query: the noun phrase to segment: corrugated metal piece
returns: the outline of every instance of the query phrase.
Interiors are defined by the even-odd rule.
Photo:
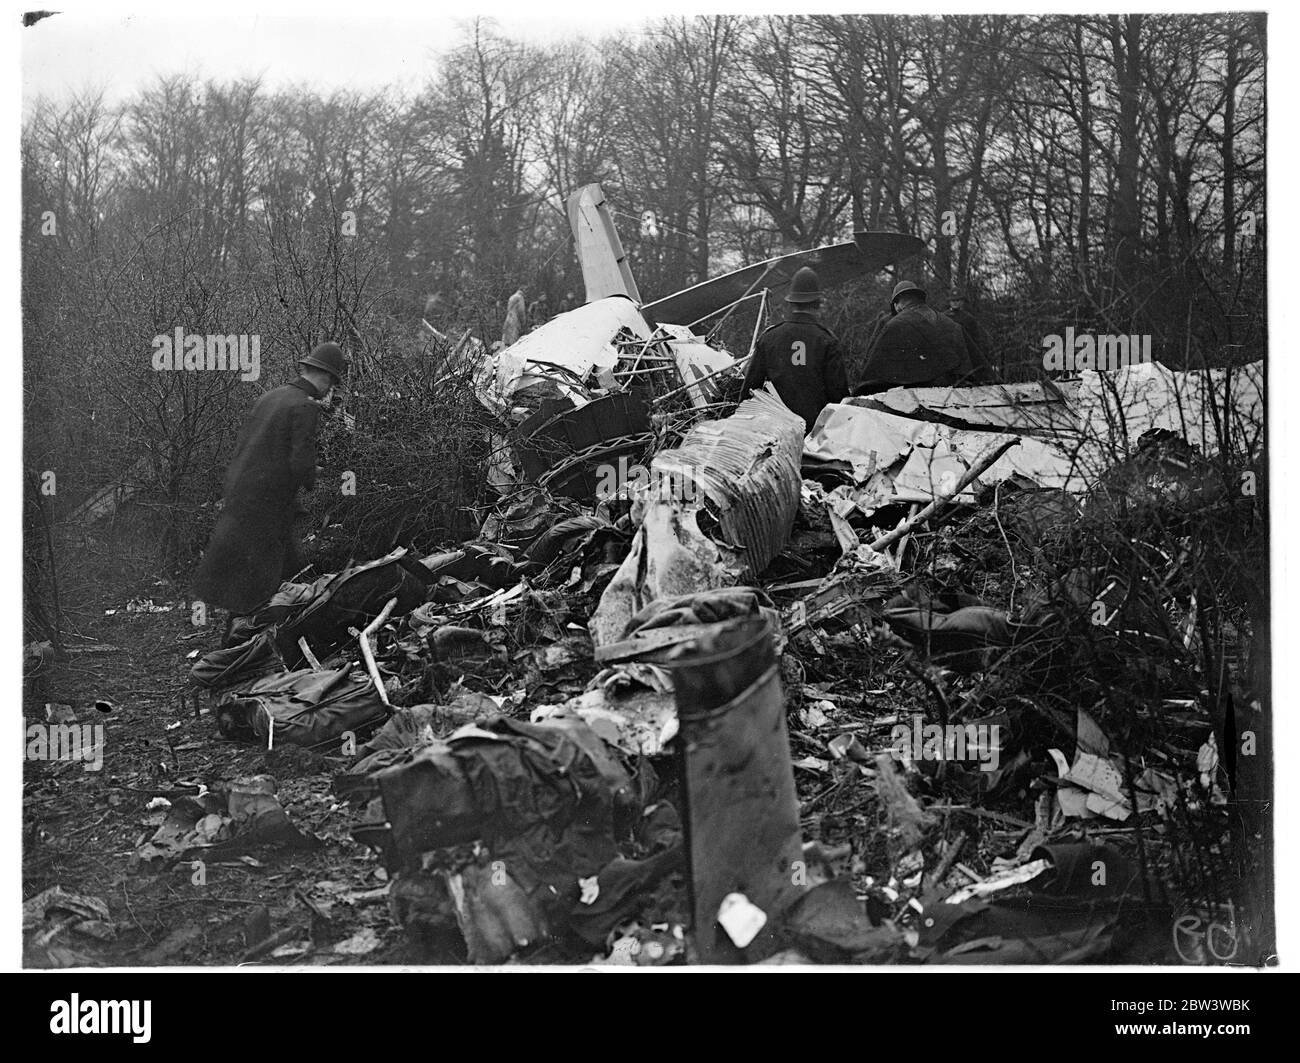
[[[597,647],[622,639],[631,619],[652,601],[734,585],[759,575],[786,544],[801,500],[800,462],[805,422],[780,402],[774,391],[766,390],[741,403],[732,417],[696,424],[678,449],[660,452],[652,462],[651,488],[631,550],[604,592],[588,626]]]
[[[662,484],[679,485],[689,481],[695,485],[695,504],[717,517],[725,544],[742,547],[742,578],[756,578],[785,546],[800,504],[801,468],[805,423],[782,403],[769,386],[740,404],[732,417],[695,424],[678,448],[657,454],[651,468]]]

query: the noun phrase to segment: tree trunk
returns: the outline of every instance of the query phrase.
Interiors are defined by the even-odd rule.
[[[1119,93],[1118,150],[1114,228],[1114,251],[1119,284],[1121,288],[1120,301],[1131,312],[1138,302],[1134,294],[1139,278],[1139,248],[1141,233],[1141,220],[1139,208],[1139,94],[1141,79],[1141,61],[1140,46],[1143,15],[1110,15],[1111,42]]]
[[[1222,153],[1222,194],[1224,225],[1223,264],[1225,272],[1231,274],[1235,268],[1236,212],[1235,195],[1235,149],[1236,95],[1238,76],[1238,44],[1235,27],[1230,20],[1226,46],[1227,50],[1226,65]]]
[[[1087,69],[1083,40],[1083,30],[1082,19],[1075,17],[1073,21],[1075,54],[1079,69],[1081,96],[1079,158],[1080,171],[1079,202],[1077,224],[1077,268],[1082,291],[1087,295],[1090,288],[1090,270],[1089,266],[1090,246],[1089,239],[1092,174],[1091,158],[1092,116],[1091,85]]]

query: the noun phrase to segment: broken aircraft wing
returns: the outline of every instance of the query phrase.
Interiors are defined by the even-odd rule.
[[[815,268],[823,287],[829,289],[853,279],[870,275],[885,266],[914,256],[924,249],[924,241],[899,232],[857,232],[852,241],[779,256],[703,282],[643,306],[643,313],[653,322],[692,323],[749,294],[767,289],[776,297],[781,297],[796,271],[805,265]]]

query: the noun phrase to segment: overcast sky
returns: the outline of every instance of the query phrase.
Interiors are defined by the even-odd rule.
[[[111,101],[118,102],[161,75],[189,70],[205,78],[222,79],[261,75],[269,88],[302,82],[326,89],[349,86],[365,90],[391,85],[418,89],[432,72],[431,55],[458,37],[458,21],[479,12],[495,19],[508,36],[540,42],[575,36],[598,38],[621,29],[637,30],[652,18],[705,12],[784,13],[864,9],[908,10],[907,3],[852,0],[638,0],[634,4],[592,0],[479,0],[451,4],[431,0],[219,0],[194,14],[177,14],[175,0],[97,0],[84,11],[64,11],[21,31],[23,110],[42,94],[60,99],[88,87],[105,87]],[[996,5],[976,0],[927,0],[923,10],[970,13],[986,9],[1074,10],[1078,0],[1003,0]],[[1142,7],[1129,0],[1091,0],[1090,9],[1122,11]],[[1174,7],[1204,7],[1175,0]],[[25,0],[23,7],[36,8],[35,0]],[[67,0],[74,7],[86,0]]]
[[[187,71],[218,80],[261,75],[269,88],[304,82],[328,89],[339,87],[371,89],[387,85],[419,88],[433,71],[432,55],[457,39],[461,23],[453,19],[380,14],[372,17],[333,13],[278,15],[235,13],[222,16],[160,13],[128,16],[89,12],[56,14],[22,31],[22,72],[24,109],[41,94],[59,99],[88,87],[104,87],[111,101],[121,100],[160,75]],[[563,14],[539,18],[507,13],[494,16],[506,35],[537,41],[580,35],[596,38],[623,28],[634,29],[645,23],[645,8],[639,7],[631,14]]]

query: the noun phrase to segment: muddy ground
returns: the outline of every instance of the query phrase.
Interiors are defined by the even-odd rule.
[[[124,595],[87,605],[71,614],[67,661],[55,663],[43,686],[30,685],[25,693],[25,722],[42,722],[45,702],[71,706],[79,722],[104,727],[102,767],[89,771],[84,763],[24,759],[23,901],[53,887],[105,901],[115,933],[105,941],[68,929],[35,947],[29,933],[26,965],[158,966],[229,965],[245,962],[282,965],[393,964],[426,962],[395,924],[383,892],[389,878],[376,855],[349,835],[363,812],[334,798],[330,783],[350,759],[287,746],[271,750],[225,739],[218,732],[209,695],[188,686],[191,657],[219,647],[221,626],[194,627],[186,603],[167,597],[163,586],[143,587],[135,598],[168,607],[162,612],[129,611]],[[881,690],[877,699],[828,691],[833,709],[814,729],[805,727],[796,708],[790,715],[791,751],[796,767],[805,840],[820,840],[827,849],[856,850],[851,862],[862,882],[880,824],[873,794],[848,764],[831,771],[826,743],[837,734],[870,732],[871,716],[897,713],[904,690]],[[140,860],[137,850],[156,831],[165,813],[149,802],[195,792],[195,787],[260,774],[275,778],[280,802],[294,826],[320,841],[314,850],[278,846],[232,847],[202,861],[184,860],[169,867]],[[995,811],[970,810],[994,838],[1016,836],[1032,824]],[[579,963],[592,958],[557,943],[528,953],[529,963]],[[268,934],[283,942],[276,957],[251,954],[256,945],[274,944]],[[792,706],[810,700],[796,689],[788,698]],[[785,676],[788,692],[803,676]],[[94,707],[106,700],[114,705],[108,713]]]
[[[227,965],[239,963],[252,942],[299,925],[312,931],[312,948],[290,960],[315,964],[404,962],[404,943],[377,894],[387,878],[375,857],[348,836],[358,813],[330,797],[330,778],[341,763],[292,746],[270,751],[221,739],[205,693],[196,698],[187,685],[190,652],[204,653],[219,646],[218,627],[194,628],[188,610],[174,601],[167,613],[127,612],[121,600],[73,618],[82,637],[68,637],[69,661],[55,665],[48,684],[49,701],[71,704],[80,721],[104,725],[102,769],[86,771],[83,763],[24,761],[23,892],[25,901],[51,886],[105,900],[117,932],[111,941],[64,933],[52,941],[98,965]],[[146,808],[152,798],[185,792],[195,785],[263,773],[276,778],[280,801],[294,825],[320,840],[315,851],[268,847],[160,871],[133,863],[138,845],[155,831],[163,813]],[[358,940],[367,953],[355,957],[330,951],[330,946],[370,930],[375,934]],[[24,714],[29,723],[41,720],[41,707],[28,690]],[[96,711],[94,701],[107,698],[116,704],[110,713]],[[41,955],[27,955],[27,964],[42,963]]]

